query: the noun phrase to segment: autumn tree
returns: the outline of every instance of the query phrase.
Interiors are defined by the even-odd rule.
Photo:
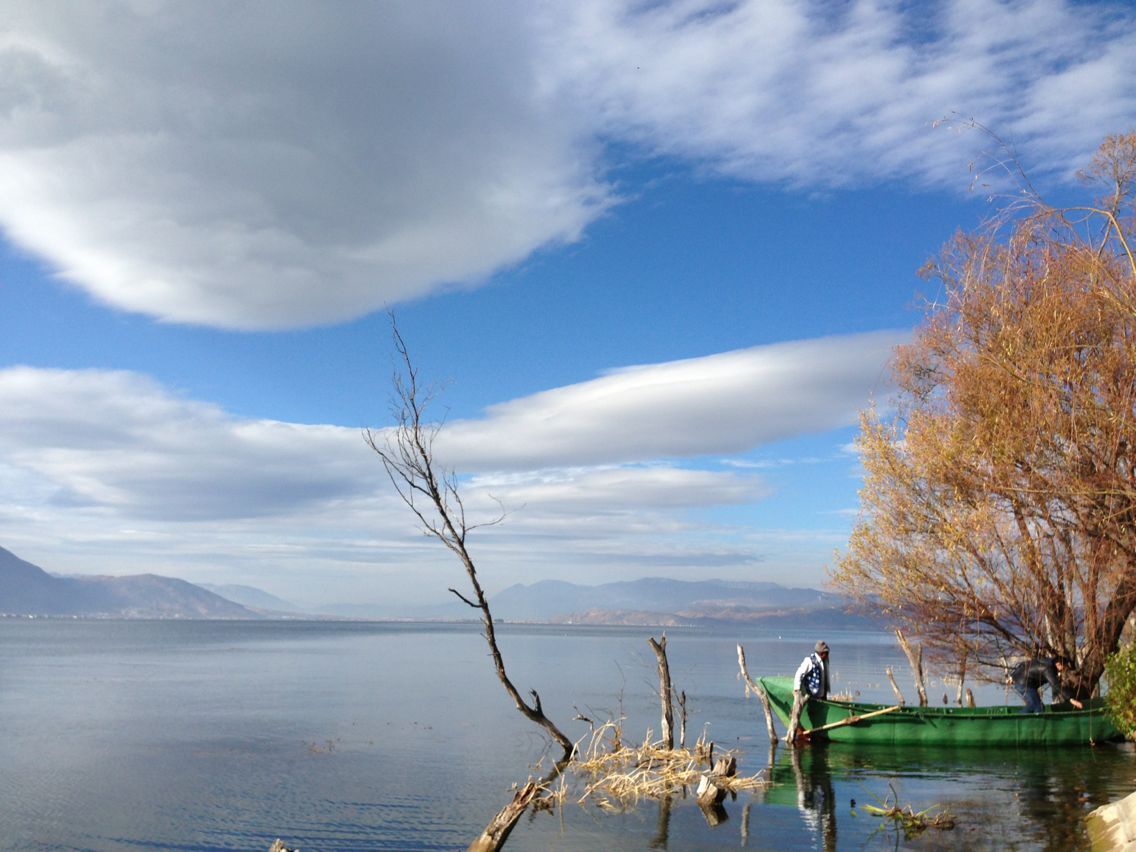
[[[997,679],[1010,656],[1059,655],[1072,661],[1074,690],[1083,697],[1095,687],[1136,603],[1136,265],[1133,250],[1136,133],[1108,137],[1081,177],[1104,190],[1102,198],[1082,206],[1053,208],[1029,191],[1005,207],[1001,216],[981,232],[956,236],[924,270],[942,284],[942,298],[931,307],[911,343],[899,348],[892,366],[898,391],[890,411],[869,410],[862,415],[859,445],[865,472],[860,519],[831,577],[838,588],[877,603],[936,654],[957,659],[962,654]]]

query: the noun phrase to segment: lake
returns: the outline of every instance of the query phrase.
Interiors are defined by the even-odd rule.
[[[266,850],[277,836],[303,850],[462,849],[510,797],[509,787],[548,766],[545,737],[514,709],[494,675],[478,625],[320,622],[118,621],[0,618],[0,845],[5,849]],[[771,768],[773,787],[725,802],[726,818],[712,828],[690,797],[644,802],[626,813],[576,803],[522,818],[507,845],[511,850],[881,848],[958,848],[1066,849],[1084,847],[1083,814],[1136,789],[1136,757],[1130,744],[1046,751],[876,749],[811,746],[771,753],[758,701],[746,698],[737,676],[736,642],[744,643],[751,673],[790,673],[819,637],[831,645],[834,688],[891,703],[884,667],[892,665],[901,687],[914,699],[907,664],[891,635],[813,630],[774,632],[741,627],[732,633],[673,628],[666,633],[674,686],[687,694],[689,742],[705,731],[719,749],[736,749],[743,774]],[[537,688],[547,713],[573,739],[589,732],[577,713],[598,721],[623,716],[625,740],[637,742],[659,725],[656,664],[647,629],[505,625],[499,636],[509,673],[522,692]],[[919,809],[938,805],[956,817],[956,828],[909,838],[862,807],[889,801]],[[936,703],[955,688],[932,677],[928,693]],[[984,703],[1005,701],[1002,687],[975,688]]]

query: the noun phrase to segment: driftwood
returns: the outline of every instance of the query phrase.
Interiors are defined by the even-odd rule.
[[[919,706],[927,706],[928,702],[924,683],[925,679],[922,664],[923,650],[921,644],[913,650],[901,630],[897,629],[896,633],[897,639],[911,666],[919,699]]]
[[[892,668],[890,666],[885,668],[885,673],[900,705],[905,705],[905,700],[903,695],[895,680]]]
[[[673,692],[668,662],[666,654],[666,637],[665,632],[658,642],[652,637],[648,640],[658,660],[658,670],[660,683],[659,690],[661,709],[661,729],[662,741],[667,749],[674,749],[674,719],[672,698]]]
[[[778,743],[778,738],[774,726],[772,714],[768,699],[764,691],[751,677],[748,670],[743,646],[739,642],[737,649],[739,667],[741,676],[744,682],[747,696],[752,692],[758,696],[762,705],[767,729],[771,743]]]
[[[736,774],[736,759],[732,754],[718,759],[709,773],[701,775],[696,792],[696,800],[711,827],[718,824],[726,818],[725,811],[721,804],[728,792],[728,787],[722,783],[724,779],[733,778]]]
[[[529,781],[517,790],[511,802],[499,811],[486,827],[480,836],[469,845],[468,852],[495,852],[503,846],[514,826],[541,789],[535,781]]]

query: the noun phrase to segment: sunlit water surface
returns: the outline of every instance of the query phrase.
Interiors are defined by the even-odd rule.
[[[277,836],[304,850],[463,849],[510,796],[510,786],[547,767],[546,739],[512,707],[496,679],[477,626],[358,623],[117,621],[0,619],[0,847],[7,849],[266,849]],[[735,633],[668,630],[668,648],[675,688],[687,693],[688,741],[704,732],[721,749],[737,749],[741,773],[772,771],[773,788],[725,802],[725,818],[712,827],[690,796],[642,803],[625,814],[587,803],[523,818],[508,843],[513,850],[883,848],[1068,849],[1085,847],[1083,814],[1136,789],[1136,760],[1130,745],[1044,751],[873,749],[832,746],[770,752],[758,702],[746,698],[737,674],[736,643],[744,643],[751,673],[790,673],[818,637],[831,644],[835,688],[891,703],[884,667],[893,666],[902,687],[910,689],[906,662],[889,635],[807,631],[779,634],[739,628]],[[625,739],[638,741],[658,725],[657,674],[647,629],[505,626],[499,634],[510,673],[521,690],[538,689],[546,712],[574,739],[589,732],[577,713],[598,721],[623,717]],[[949,810],[957,827],[909,838],[862,807],[887,802]],[[930,692],[936,703],[956,688],[932,678]],[[1002,688],[975,689],[984,703],[1005,701]]]

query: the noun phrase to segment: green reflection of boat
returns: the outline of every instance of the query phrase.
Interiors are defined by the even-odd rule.
[[[1023,713],[1020,706],[959,707],[905,706],[893,708],[877,704],[813,699],[806,704],[800,725],[811,730],[833,725],[818,735],[836,742],[978,746],[1060,746],[1098,743],[1123,738],[1105,711],[1102,699],[1093,699],[1080,711],[1067,704],[1048,708],[1042,713]],[[771,676],[756,679],[782,723],[787,726],[793,700],[791,677]],[[859,721],[848,721],[871,713],[879,714]]]

